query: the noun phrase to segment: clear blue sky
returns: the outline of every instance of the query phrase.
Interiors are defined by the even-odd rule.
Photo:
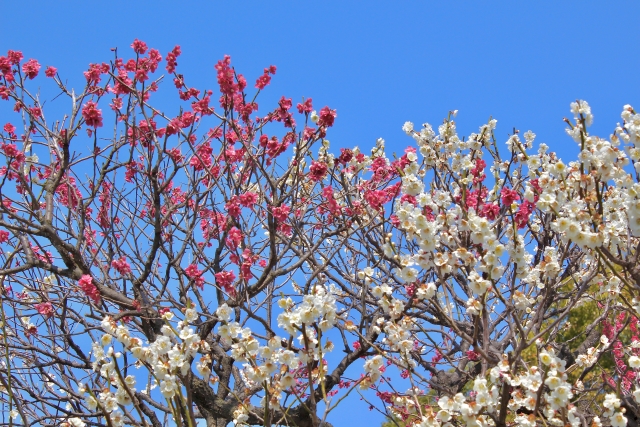
[[[404,121],[439,123],[449,110],[458,109],[459,129],[466,134],[475,130],[491,116],[498,119],[497,135],[503,143],[514,126],[522,131],[532,130],[566,161],[575,150],[573,141],[564,134],[563,116],[569,116],[569,103],[579,98],[589,101],[595,116],[594,131],[602,136],[609,136],[625,103],[640,107],[640,86],[636,77],[640,69],[640,24],[640,2],[503,1],[449,2],[370,1],[274,2],[70,1],[33,2],[3,2],[0,30],[0,55],[8,49],[22,50],[26,58],[37,58],[43,64],[57,66],[60,75],[81,86],[82,73],[90,62],[108,61],[112,56],[109,48],[118,47],[123,56],[134,38],[140,38],[164,54],[176,44],[183,46],[178,68],[196,88],[215,88],[214,62],[229,53],[237,70],[253,80],[271,63],[278,67],[277,75],[261,100],[261,110],[284,94],[297,102],[303,96],[313,98],[315,107],[327,105],[338,110],[338,119],[328,136],[334,149],[356,145],[368,149],[379,136],[386,139],[388,147],[399,152],[412,141],[400,130]],[[337,426],[379,424],[380,417],[353,402],[330,420]]]

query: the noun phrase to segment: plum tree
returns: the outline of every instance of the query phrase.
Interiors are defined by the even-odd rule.
[[[0,271],[3,333],[0,342],[0,382],[5,424],[91,426],[236,425],[330,426],[334,409],[358,394],[394,424],[429,426],[638,425],[638,314],[640,211],[640,117],[630,105],[623,108],[622,122],[607,140],[588,133],[593,117],[586,101],[572,103],[567,133],[581,147],[578,160],[565,163],[543,143],[534,151],[534,133],[514,132],[499,150],[493,119],[465,139],[457,135],[454,111],[435,129],[427,123],[417,130],[409,121],[402,128],[415,141],[398,157],[389,157],[381,138],[370,151],[346,146],[333,154],[326,136],[338,114],[327,106],[316,111],[310,98],[296,105],[283,95],[275,108],[261,114],[256,99],[277,71],[273,65],[264,69],[251,91],[245,77],[234,69],[228,56],[216,63],[217,92],[189,87],[187,78],[176,72],[179,46],[164,56],[166,75],[160,74],[162,54],[136,39],[132,56],[89,65],[81,92],[66,86],[54,67],[46,67],[44,83],[61,92],[53,109],[32,87],[39,78],[40,63],[12,50],[0,59],[0,98],[15,112],[0,134]],[[175,92],[163,94],[165,76],[172,76]],[[71,108],[59,115],[61,99]],[[160,108],[169,98],[174,111]]]

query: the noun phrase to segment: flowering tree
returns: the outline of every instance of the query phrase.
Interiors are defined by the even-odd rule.
[[[171,422],[186,426],[263,425],[328,426],[333,408],[357,394],[397,426],[638,425],[640,346],[638,326],[640,274],[640,117],[629,105],[623,108],[622,121],[607,140],[588,134],[593,117],[586,101],[573,102],[567,132],[580,148],[579,160],[565,164],[543,143],[533,150],[535,134],[515,132],[499,150],[494,119],[466,138],[457,136],[453,111],[436,131],[427,123],[418,131],[408,122],[402,129],[416,141],[400,157],[388,158],[383,139],[367,154],[353,146],[332,155],[326,135],[337,114],[327,106],[316,113],[310,98],[296,105],[283,96],[275,108],[259,115],[257,96],[269,83],[277,68],[265,68],[252,89],[226,56],[216,64],[217,90],[197,90],[176,70],[180,47],[166,54],[163,63],[179,97],[172,112],[157,106],[166,102],[157,92],[167,83],[159,73],[162,55],[136,39],[131,58],[90,65],[82,92],[69,88],[51,65],[40,77],[41,64],[13,50],[0,58],[0,98],[15,112],[0,134],[0,277],[2,294],[0,364],[4,424],[86,426],[163,426]],[[57,88],[61,95],[47,108],[34,82]]]

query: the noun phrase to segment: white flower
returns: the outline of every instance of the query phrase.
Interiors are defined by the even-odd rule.
[[[593,116],[591,113],[591,109],[588,103],[583,100],[579,100],[581,101],[571,103],[571,111],[574,115],[574,118],[578,119],[581,115],[584,117],[586,126],[590,126],[593,120]]]
[[[630,367],[633,369],[637,369],[640,368],[640,357],[634,355],[630,357],[628,362]]]
[[[442,409],[437,413],[437,417],[440,421],[445,422],[449,421],[451,418],[451,414],[446,410]]]
[[[477,272],[473,271],[469,274],[469,287],[475,294],[479,295],[483,295],[487,290],[490,286],[490,281],[483,279]]]
[[[156,340],[157,341],[154,341],[152,345],[159,356],[165,354],[170,351],[172,345],[170,339],[166,336],[158,336]]]
[[[407,135],[411,135],[414,129],[414,126],[412,122],[406,121],[402,127],[402,129]]]
[[[545,384],[550,387],[549,388],[553,390],[559,387],[562,383],[562,380],[557,376],[551,375],[545,380]]]
[[[627,419],[621,412],[617,412],[611,417],[610,418],[610,422],[612,427],[625,427],[627,424]]]
[[[107,334],[106,334],[101,337],[101,344],[103,347],[106,346],[111,343],[112,337],[111,335]]]
[[[226,303],[216,309],[216,315],[222,320],[227,322],[230,320],[231,316],[231,309]]]
[[[125,379],[125,384],[130,388],[134,387],[136,383],[136,378],[132,375],[128,375]]]
[[[161,382],[160,386],[160,390],[164,397],[168,399],[172,398],[175,394],[177,390],[177,385],[175,381],[172,376],[166,376],[167,379]]]
[[[380,286],[376,286],[371,290],[372,294],[376,299],[380,299],[383,295],[384,294],[382,289]]]
[[[125,406],[130,404],[133,402],[132,401],[129,395],[126,390],[122,388],[118,388],[118,389],[115,395],[117,400],[118,404]]]
[[[71,427],[84,427],[87,425],[79,418],[75,417],[69,419],[68,424]]]
[[[472,315],[478,315],[480,314],[482,310],[482,303],[474,298],[471,298],[467,301],[466,306],[467,306],[466,310],[467,314]]]
[[[110,316],[106,316],[101,322],[101,326],[105,332],[109,333],[113,333],[115,330],[115,324]]]
[[[280,382],[280,386],[284,389],[288,389],[294,386],[296,382],[294,378],[291,374],[288,373],[281,377]]]
[[[408,283],[410,283],[414,282],[417,278],[418,272],[416,269],[410,267],[406,267],[404,268],[398,272],[398,277],[399,275],[400,279]]]
[[[283,309],[285,309],[293,305],[293,303],[292,299],[288,297],[289,298],[284,298],[279,300],[278,302],[278,306]]]
[[[279,356],[279,362],[292,368],[298,367],[297,366],[298,360],[295,353],[293,351],[289,350],[284,350]]]
[[[87,408],[90,410],[95,410],[97,407],[97,401],[93,396],[89,396],[85,399],[87,406]]]
[[[416,297],[421,300],[426,299],[430,299],[434,296],[437,289],[435,283],[431,282],[427,283],[425,283],[421,284],[416,293]]]
[[[552,354],[545,350],[543,350],[540,354],[540,360],[544,365],[548,365],[551,364],[554,358],[554,357]]]
[[[608,395],[607,393],[603,402],[603,406],[609,410],[613,410],[619,408],[621,403],[616,394],[610,393]]]
[[[104,409],[108,412],[112,412],[118,408],[118,402],[114,395],[110,392],[108,395],[100,399],[104,401],[103,402]]]
[[[185,322],[191,323],[197,319],[198,317],[197,311],[195,310],[196,309],[190,308],[185,311]]]

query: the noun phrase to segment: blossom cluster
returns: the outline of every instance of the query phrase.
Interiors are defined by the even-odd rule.
[[[559,359],[551,347],[539,350],[539,366],[533,366],[526,370],[516,373],[505,355],[500,363],[490,371],[486,378],[477,376],[469,393],[458,393],[451,397],[445,395],[437,400],[437,406],[417,407],[413,399],[405,397],[396,398],[394,410],[401,414],[412,413],[411,424],[420,427],[435,427],[455,425],[456,420],[468,426],[494,426],[505,395],[500,391],[506,387],[510,390],[507,407],[516,415],[513,421],[517,426],[533,427],[538,425],[539,418],[535,411],[539,410],[550,425],[579,427],[582,423],[576,407],[570,403],[574,393],[581,393],[584,387],[580,381],[570,385],[564,359]],[[620,408],[620,401],[613,392],[605,396],[603,405],[606,410],[601,415],[609,420],[610,426],[621,427],[626,425],[627,420]],[[602,426],[599,416],[593,419],[594,425]]]
[[[558,275],[563,269],[563,255],[557,246],[545,245],[541,239],[533,246],[521,230],[535,234],[543,232],[541,218],[552,214],[550,224],[564,248],[575,247],[582,251],[587,270],[598,264],[603,252],[628,254],[638,235],[640,185],[626,168],[632,159],[636,170],[640,165],[637,117],[632,107],[626,105],[622,114],[623,122],[609,140],[590,135],[587,130],[594,118],[588,103],[579,100],[571,105],[575,122],[569,122],[568,134],[580,145],[579,161],[566,164],[541,143],[536,154],[529,154],[536,135],[526,132],[522,141],[517,133],[506,142],[513,160],[526,166],[524,175],[507,176],[509,163],[496,160],[489,169],[482,156],[493,143],[494,119],[466,140],[457,136],[454,121],[448,120],[435,131],[426,123],[418,133],[409,121],[402,128],[418,142],[419,151],[407,150],[400,174],[402,183],[393,208],[392,223],[400,233],[390,234],[384,244],[384,255],[396,262],[395,283],[404,283],[405,293],[381,279],[381,274],[368,266],[359,273],[358,278],[371,286],[371,294],[387,316],[376,329],[384,334],[383,349],[401,357],[385,356],[389,362],[410,371],[418,367],[411,353],[423,352],[417,324],[410,316],[412,308],[429,307],[441,316],[455,316],[445,297],[466,299],[466,314],[472,320],[486,315],[498,319],[498,310],[510,310],[524,328],[531,328],[537,304],[548,287],[564,286]],[[439,398],[440,411],[424,417],[416,425],[441,425],[458,416],[470,425],[492,425],[495,413],[502,395],[499,390],[507,385],[513,389],[508,408],[515,415],[524,407],[531,415],[516,415],[518,425],[536,425],[540,413],[554,424],[581,425],[572,398],[581,392],[581,384],[569,384],[564,361],[549,347],[540,351],[540,365],[530,365],[524,373],[515,374],[507,359],[491,370],[492,389],[486,389],[486,379],[475,379],[472,404],[462,393]],[[625,279],[616,268],[608,267],[586,280],[599,286],[596,295],[603,303],[624,293]],[[614,426],[626,425],[626,418],[615,393],[609,393],[603,404],[603,416]],[[589,370],[606,351],[605,347],[590,347],[576,356],[574,368]],[[372,384],[379,380],[384,369],[382,356],[376,356],[365,362],[365,371]],[[432,185],[428,190],[422,179],[446,170],[452,177],[448,189]],[[415,244],[402,247],[392,236],[400,237]],[[393,405],[401,415],[405,406],[397,402]],[[510,286],[504,281],[507,274],[514,275]],[[477,352],[470,352],[469,361],[477,360]],[[462,235],[468,236],[469,246],[463,245]],[[415,399],[409,398],[408,406],[415,407]],[[629,363],[637,364],[635,354]],[[629,145],[619,148],[621,140]],[[454,331],[463,335],[464,329]],[[620,364],[626,363],[617,355]]]
[[[123,378],[118,359],[122,358],[122,353],[117,351],[110,345],[114,339],[122,345],[122,350],[129,353],[137,359],[136,365],[146,367],[154,379],[153,388],[158,387],[165,399],[170,400],[177,395],[181,395],[180,377],[185,375],[191,370],[191,362],[198,353],[207,354],[210,349],[209,344],[201,339],[190,325],[198,316],[194,308],[186,309],[184,320],[178,322],[176,329],[168,322],[174,317],[171,312],[164,313],[163,318],[167,323],[162,327],[161,334],[151,343],[147,345],[140,338],[133,336],[125,322],[115,322],[109,315],[102,320],[101,326],[105,333],[98,342],[92,344],[93,368],[110,385],[98,393],[81,384],[78,391],[86,395],[87,408],[91,410],[98,408],[109,418],[114,426],[123,426],[127,422],[119,406],[134,405],[136,378],[133,374]],[[197,364],[199,373],[207,377],[210,371],[204,355]],[[115,393],[111,388],[115,388]]]
[[[85,394],[87,408],[91,410],[101,409],[114,426],[123,426],[126,421],[120,407],[134,404],[136,377],[130,374],[123,379],[118,361],[122,358],[122,353],[115,350],[111,344],[113,340],[121,344],[123,351],[129,353],[137,360],[136,367],[147,367],[154,380],[151,389],[158,387],[165,399],[170,400],[178,395],[183,397],[181,378],[191,371],[191,364],[197,354],[203,354],[195,364],[196,371],[207,380],[211,374],[211,356],[209,344],[200,338],[191,325],[199,316],[193,308],[187,308],[183,319],[174,328],[170,322],[175,316],[169,311],[164,311],[162,316],[166,323],[154,341],[148,344],[132,334],[125,322],[115,322],[109,315],[103,319],[101,326],[105,333],[92,347],[93,368],[111,386],[97,392],[80,383],[79,391]],[[307,365],[314,361],[320,361],[321,371],[313,372],[314,381],[321,381],[326,370],[325,354],[333,350],[333,344],[316,333],[315,325],[321,331],[327,331],[332,328],[337,320],[334,289],[317,285],[312,295],[305,295],[301,304],[296,307],[291,298],[282,299],[278,305],[285,310],[278,318],[281,327],[292,335],[298,334],[300,350],[293,351],[283,345],[282,337],[273,336],[262,346],[250,330],[231,320],[232,311],[225,303],[217,308],[216,315],[222,323],[217,330],[221,340],[231,347],[231,355],[237,362],[244,362],[242,377],[247,386],[264,385],[270,390],[269,398],[271,407],[279,407],[283,391],[296,387],[308,374]],[[242,425],[248,418],[245,406],[241,404],[236,409],[235,422]]]

